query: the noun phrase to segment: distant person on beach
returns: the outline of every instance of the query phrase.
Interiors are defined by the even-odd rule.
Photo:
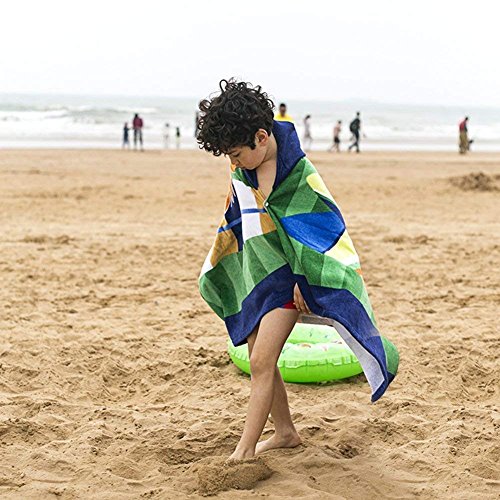
[[[352,134],[352,144],[349,146],[348,151],[351,151],[352,148],[356,148],[356,152],[359,153],[360,149],[359,145],[360,137],[361,125],[360,112],[358,111],[355,118],[350,123],[349,129]]]
[[[169,123],[165,123],[163,134],[164,146],[165,149],[168,149],[170,144],[170,125]]]
[[[339,153],[340,153],[340,137],[342,120],[338,120],[336,124],[333,129],[333,143],[329,150],[330,151],[334,150],[335,151]]]
[[[144,123],[143,122],[142,117],[141,119],[137,113],[134,116],[132,126],[133,124],[134,138],[134,149],[137,149],[137,143],[139,140],[141,150],[144,151],[143,144],[143,136],[142,131]]]
[[[311,115],[306,115],[303,122],[304,124],[304,149],[306,150],[310,150],[313,141],[311,133],[311,124],[310,126]]]
[[[275,115],[274,119],[277,121],[280,121],[293,122],[293,120],[291,116],[287,114],[287,106],[284,102],[279,105],[279,112]]]
[[[468,133],[468,122],[469,118],[467,115],[459,124],[459,154],[466,154],[470,149],[470,145],[472,141],[469,140]]]
[[[130,149],[129,135],[129,131],[130,129],[128,125],[128,122],[125,122],[123,128],[123,137],[122,148],[123,150],[126,146],[127,149]]]
[[[181,134],[180,127],[177,126],[176,129],[176,148],[178,149],[180,148],[181,140]]]

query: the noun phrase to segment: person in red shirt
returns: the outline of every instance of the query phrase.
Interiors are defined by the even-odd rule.
[[[459,127],[459,154],[465,154],[470,148],[470,142],[468,136],[468,130],[467,126],[468,122],[468,116],[466,116],[463,121],[460,122]]]
[[[142,133],[143,123],[142,117],[141,119],[137,113],[134,116],[132,124],[133,125],[134,137],[134,149],[137,149],[137,141],[139,141],[140,145],[141,151],[144,151],[143,144],[143,137]]]

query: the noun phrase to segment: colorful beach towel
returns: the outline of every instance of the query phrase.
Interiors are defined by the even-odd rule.
[[[303,152],[293,124],[284,122],[274,122],[273,133],[278,145],[276,180],[267,199],[259,189],[256,172],[237,168],[231,173],[231,183],[225,206],[224,216],[201,272],[199,282],[201,295],[220,318],[224,320],[234,346],[243,344],[265,314],[293,299],[293,288],[296,282],[312,313],[332,320],[336,329],[359,360],[372,391],[372,402],[381,397],[397,372],[398,354],[380,336],[362,275],[359,259],[347,231],[341,212],[319,174]]]

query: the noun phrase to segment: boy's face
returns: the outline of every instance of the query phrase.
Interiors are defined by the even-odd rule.
[[[248,146],[236,146],[230,150],[227,154],[229,157],[232,164],[242,169],[253,170],[260,166],[264,161],[267,151],[269,143],[269,137],[266,131],[262,129],[259,129],[255,136],[255,143],[256,147],[252,149]]]

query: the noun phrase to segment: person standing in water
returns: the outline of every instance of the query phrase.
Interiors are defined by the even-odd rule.
[[[274,119],[277,121],[280,121],[293,122],[293,120],[291,116],[287,114],[287,106],[284,102],[279,105],[279,112],[275,115]]]
[[[181,134],[180,127],[177,126],[176,129],[176,148],[178,149],[180,148],[181,140]]]
[[[132,122],[134,134],[134,148],[136,151],[137,147],[137,143],[139,140],[141,151],[144,151],[143,144],[143,137],[142,130],[144,123],[137,113],[134,115],[133,124]]]
[[[352,134],[353,140],[352,144],[349,146],[348,151],[351,151],[352,148],[356,148],[356,152],[359,153],[360,151],[359,143],[360,139],[361,123],[360,116],[360,112],[358,111],[355,118],[351,122],[349,128]]]
[[[311,148],[313,139],[312,140],[311,129],[310,121],[312,116],[308,114],[304,119],[303,124],[304,122],[304,150],[308,151]]]
[[[333,143],[329,150],[330,151],[334,150],[335,151],[339,153],[340,153],[340,142],[341,124],[343,123],[339,119],[333,129]]]
[[[169,123],[165,123],[163,134],[164,143],[164,147],[165,149],[169,149],[170,139],[170,127]]]
[[[469,117],[465,116],[464,120],[460,122],[459,127],[459,154],[465,154],[469,151],[470,145],[468,134],[468,126],[467,128]]]
[[[122,149],[126,148],[129,149],[130,149],[129,135],[129,131],[130,129],[128,125],[128,122],[125,122],[123,128],[123,136]]]

